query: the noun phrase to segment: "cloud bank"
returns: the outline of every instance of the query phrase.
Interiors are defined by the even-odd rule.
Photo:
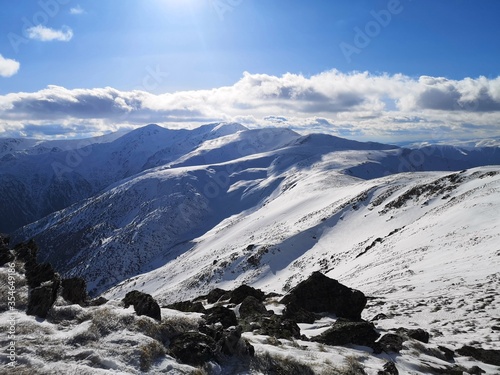
[[[0,77],[10,77],[16,74],[18,71],[20,67],[20,63],[12,59],[10,59],[4,58],[0,53]]]
[[[67,26],[63,26],[62,30],[57,30],[47,27],[40,25],[39,25],[28,28],[26,32],[29,39],[41,41],[43,42],[56,41],[69,42],[73,37],[73,33],[72,29]]]
[[[12,93],[0,97],[0,132],[11,135],[22,134],[33,136],[54,135],[54,128],[63,136],[95,135],[125,127],[133,127],[152,122],[171,127],[192,127],[215,121],[237,121],[249,127],[270,126],[281,126],[304,132],[319,131],[352,138],[387,141],[456,139],[485,138],[500,135],[500,77],[492,79],[484,77],[456,80],[426,76],[414,78],[400,74],[392,75],[385,74],[375,75],[365,72],[344,73],[333,70],[309,77],[289,73],[282,76],[244,73],[242,78],[232,85],[208,90],[186,91],[156,95],[142,90],[120,91],[111,87],[92,89],[68,89],[54,85],[34,93]]]

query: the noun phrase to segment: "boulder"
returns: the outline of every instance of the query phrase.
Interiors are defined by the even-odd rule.
[[[312,341],[315,341],[329,345],[340,345],[353,344],[371,347],[375,347],[375,342],[380,335],[371,323],[364,321],[351,321],[343,319],[339,319],[329,329],[318,336],[311,338]]]
[[[25,274],[29,288],[35,288],[39,286],[46,281],[50,281],[54,279],[56,274],[50,263],[46,263],[38,264],[35,258],[30,258],[25,263]]]
[[[429,337],[430,337],[429,333],[422,329],[418,328],[419,329],[413,329],[399,328],[395,331],[400,334],[424,343],[428,343],[429,341]]]
[[[122,301],[127,309],[132,304],[137,315],[141,316],[143,315],[148,316],[161,322],[161,312],[160,308],[158,304],[151,295],[141,292],[135,290],[126,294],[125,298]]]
[[[38,251],[38,247],[34,241],[35,240],[30,240],[29,242],[25,243],[21,243],[15,246],[14,248],[14,252],[18,260],[25,262],[29,260],[32,260],[36,262],[37,253]]]
[[[398,334],[391,333],[387,333],[381,337],[379,341],[376,343],[379,349],[387,353],[392,353],[390,352],[399,353],[403,349],[403,345],[405,338]]]
[[[367,300],[364,294],[360,291],[349,288],[341,284],[336,280],[327,277],[319,272],[314,272],[309,278],[303,281],[296,286],[281,300],[281,303],[288,305],[292,303],[308,311],[318,313],[325,312],[332,313],[340,317],[352,320],[360,320],[362,311],[366,305]]]
[[[278,339],[285,339],[290,340],[293,338],[297,339],[301,338],[300,328],[294,321],[288,320],[276,315],[271,316],[262,318],[259,322],[260,328],[257,330],[258,334],[272,336]]]
[[[455,356],[455,355],[454,351],[446,347],[442,346],[438,346],[438,349],[442,352],[444,356],[447,361],[453,361]]]
[[[53,281],[29,290],[28,296],[28,300],[27,315],[33,315],[37,316],[41,318],[46,318],[49,311],[57,298],[58,291],[60,283],[59,279],[56,277]]]
[[[379,371],[378,371],[377,375],[399,375],[399,371],[398,371],[396,366],[394,362],[386,362],[383,367],[383,370]]]
[[[206,310],[201,302],[184,301],[180,302],[179,302],[168,305],[165,307],[167,308],[183,312],[189,312],[204,313],[207,311]]]
[[[243,301],[240,306],[239,311],[240,317],[244,319],[251,316],[258,316],[267,314],[268,312],[266,308],[262,302],[252,296],[247,296]]]
[[[496,366],[500,366],[500,350],[496,349],[487,349],[477,348],[470,346],[466,345],[456,351],[459,355],[471,357],[482,362]]]
[[[89,297],[87,293],[86,283],[84,279],[77,277],[74,278],[64,279],[61,281],[62,291],[61,296],[67,301],[73,304],[79,304],[80,306],[84,306],[88,304]]]
[[[287,305],[282,314],[283,318],[287,319],[292,320],[298,323],[305,323],[312,324],[317,318],[316,314],[309,311],[303,308],[292,302]]]
[[[2,266],[6,264],[7,263],[12,262],[16,259],[15,258],[14,254],[10,251],[9,247],[10,239],[9,237],[2,234],[0,234],[0,266]]]
[[[208,293],[206,297],[208,303],[211,304],[215,303],[222,299],[223,300],[229,299],[230,297],[230,292],[227,291],[219,288],[215,288],[215,289]]]
[[[218,341],[216,345],[216,351],[219,355],[226,356],[253,356],[255,352],[254,347],[249,343],[241,338],[242,329],[240,325],[235,327],[232,327],[222,333],[222,337]]]
[[[100,297],[93,299],[89,302],[89,306],[100,306],[105,304],[109,301],[107,299],[101,296]]]
[[[249,296],[251,296],[255,298],[260,301],[262,301],[265,299],[265,295],[262,291],[246,285],[241,285],[241,286],[232,291],[231,294],[230,303],[238,304],[242,303],[245,298]]]
[[[215,341],[210,337],[204,334],[197,332],[185,332],[171,339],[169,349],[169,353],[183,363],[195,366],[201,366],[205,363],[216,359],[215,351],[216,347]]]
[[[236,326],[238,324],[236,316],[233,310],[230,309],[223,306],[216,306],[212,308],[205,311],[207,313],[203,316],[207,322],[207,324],[213,324],[220,323],[225,329],[232,326]]]

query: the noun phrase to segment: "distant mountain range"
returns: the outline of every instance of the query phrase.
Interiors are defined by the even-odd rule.
[[[329,249],[332,245],[322,237],[343,226],[356,242],[342,242],[342,249],[352,255],[375,240],[416,221],[433,210],[443,211],[448,196],[460,188],[441,171],[459,171],[480,166],[500,164],[500,149],[495,147],[461,148],[450,146],[430,146],[413,149],[375,143],[363,143],[321,134],[301,135],[290,130],[277,128],[248,129],[236,123],[208,124],[193,130],[171,130],[152,124],[125,134],[111,135],[91,140],[36,142],[32,140],[0,139],[2,154],[0,165],[0,231],[11,233],[16,242],[34,237],[41,247],[39,258],[49,261],[64,275],[85,277],[92,293],[98,294],[137,275],[150,271],[161,272],[168,285],[179,281],[184,294],[191,297],[216,282],[245,279],[254,283],[280,270],[288,273],[301,258],[315,253],[311,248]],[[423,190],[399,208],[383,209],[394,200],[410,192],[421,183]],[[317,268],[328,269],[341,261],[315,255],[309,262]],[[468,173],[460,184],[477,180],[474,176],[497,171],[491,168]],[[280,289],[293,284],[294,276],[281,277]],[[262,260],[281,252],[277,268],[273,270],[271,260]],[[425,193],[426,185],[438,183],[438,192]],[[249,263],[246,248],[251,245],[257,249]],[[377,225],[360,219],[375,214]],[[168,291],[149,283],[150,292]],[[272,268],[263,272],[260,263]],[[352,212],[361,217],[351,220]]]

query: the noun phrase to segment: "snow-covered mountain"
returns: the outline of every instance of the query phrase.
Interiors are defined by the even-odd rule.
[[[170,275],[168,286],[176,283],[173,275],[179,274],[183,284],[174,290],[183,290],[187,297],[207,290],[216,282],[228,278],[236,283],[246,280],[257,282],[262,276],[252,279],[247,273],[259,275],[255,267],[245,266],[246,257],[260,258],[264,251],[279,251],[278,262],[286,262],[287,267],[300,259],[303,253],[312,254],[316,241],[305,240],[313,231],[328,232],[330,227],[340,228],[338,212],[345,210],[344,205],[377,189],[377,196],[402,195],[418,182],[442,178],[444,174],[397,174],[406,171],[459,170],[493,162],[500,163],[500,155],[496,149],[476,149],[466,152],[457,148],[437,147],[413,150],[375,143],[362,143],[320,134],[302,136],[285,129],[270,129],[248,130],[236,124],[206,126],[193,131],[174,132],[151,126],[129,133],[107,146],[107,151],[96,147],[96,155],[89,155],[90,164],[79,166],[79,176],[105,176],[107,183],[114,180],[97,167],[99,156],[115,167],[107,173],[126,178],[112,184],[101,192],[18,230],[15,234],[17,241],[34,237],[41,246],[40,259],[51,262],[63,275],[80,276],[87,280],[92,293],[97,294],[127,279],[149,271]],[[407,224],[395,219],[382,230],[370,223],[367,234],[354,236],[359,243],[365,244]],[[321,226],[312,220],[297,233],[297,223],[318,212],[325,212]],[[244,228],[256,227],[246,235],[222,229],[240,224]],[[205,287],[190,289],[192,282],[206,279],[210,275]],[[427,212],[413,210],[408,223]],[[293,284],[294,278],[281,281],[280,288]],[[281,241],[296,250],[282,252]],[[221,233],[221,240],[211,246],[215,233]],[[243,264],[237,269],[227,268],[236,261]],[[344,245],[344,251],[351,251],[354,243]],[[155,294],[168,294],[166,290],[150,290]],[[356,233],[357,223],[346,231]],[[324,267],[330,263],[323,259],[317,259]],[[201,257],[202,263],[186,257]],[[279,207],[278,214],[268,207]],[[201,249],[209,249],[209,257]],[[117,155],[116,148],[125,151]],[[143,166],[159,165],[148,169]]]
[[[149,125],[127,133],[112,134],[92,139],[61,141],[39,141],[27,139],[0,139],[0,232],[11,232],[20,227],[96,194],[116,182],[136,174],[153,166],[163,165],[188,153],[206,141],[243,130],[244,127],[238,124],[209,124],[194,130],[173,130],[154,125]]]
[[[494,147],[425,146],[411,149],[375,143],[362,143],[321,134],[303,136],[286,129],[247,129],[237,124],[211,124],[194,130],[171,130],[150,126],[128,133],[109,142],[93,145],[82,163],[75,166],[71,181],[83,181],[73,189],[81,194],[82,186],[89,184],[87,196],[14,232],[12,242],[34,238],[39,245],[39,261],[49,261],[65,277],[80,276],[86,279],[91,294],[119,300],[129,291],[138,290],[151,294],[163,305],[203,295],[217,287],[230,290],[246,283],[268,292],[284,294],[316,270],[369,295],[369,305],[362,317],[367,320],[380,315],[377,328],[383,331],[399,327],[423,327],[432,334],[433,345],[458,348],[465,344],[480,343],[484,349],[496,349],[500,340],[498,325],[500,278],[500,152]],[[426,365],[438,366],[437,359],[407,351],[393,359],[402,373],[425,373]],[[44,168],[65,155],[57,152],[34,156],[27,152],[13,158],[27,171],[43,173]],[[299,324],[304,336],[324,331],[332,322],[328,319],[309,324]],[[257,347],[270,350],[263,339],[248,334],[247,338]],[[17,171],[17,178],[28,178],[8,162],[0,167]],[[495,374],[498,367],[480,365],[490,374]],[[380,369],[379,359],[370,358],[365,361]],[[282,351],[293,350],[298,356],[306,354],[287,346]],[[478,362],[459,362],[470,367]]]

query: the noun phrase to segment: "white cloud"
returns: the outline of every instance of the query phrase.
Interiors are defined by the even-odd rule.
[[[401,75],[373,75],[366,72],[354,72],[347,74],[334,70],[309,77],[293,74],[278,76],[245,73],[234,85],[207,90],[187,91],[157,95],[138,90],[125,92],[110,88],[69,90],[58,86],[51,86],[34,93],[12,93],[0,97],[0,129],[22,128],[26,124],[44,126],[51,124],[68,125],[74,134],[76,124],[86,129],[91,128],[95,131],[106,131],[125,126],[130,127],[154,122],[171,127],[192,127],[215,121],[238,121],[249,127],[268,126],[284,126],[303,132],[327,132],[335,135],[360,139],[390,142],[421,140],[436,140],[446,138],[485,138],[500,135],[500,78],[490,79],[484,77],[454,80],[438,77],[423,77],[416,79]]]
[[[70,14],[74,15],[78,15],[86,13],[85,12],[85,10],[79,5],[77,5],[77,6],[70,9]]]
[[[16,74],[18,71],[20,67],[20,63],[15,60],[4,58],[0,53],[0,77],[10,77]]]
[[[37,40],[45,42],[52,41],[60,41],[67,42],[71,40],[73,36],[73,30],[67,26],[63,26],[62,30],[57,30],[46,27],[41,25],[37,25],[27,29],[27,34],[30,39]]]

